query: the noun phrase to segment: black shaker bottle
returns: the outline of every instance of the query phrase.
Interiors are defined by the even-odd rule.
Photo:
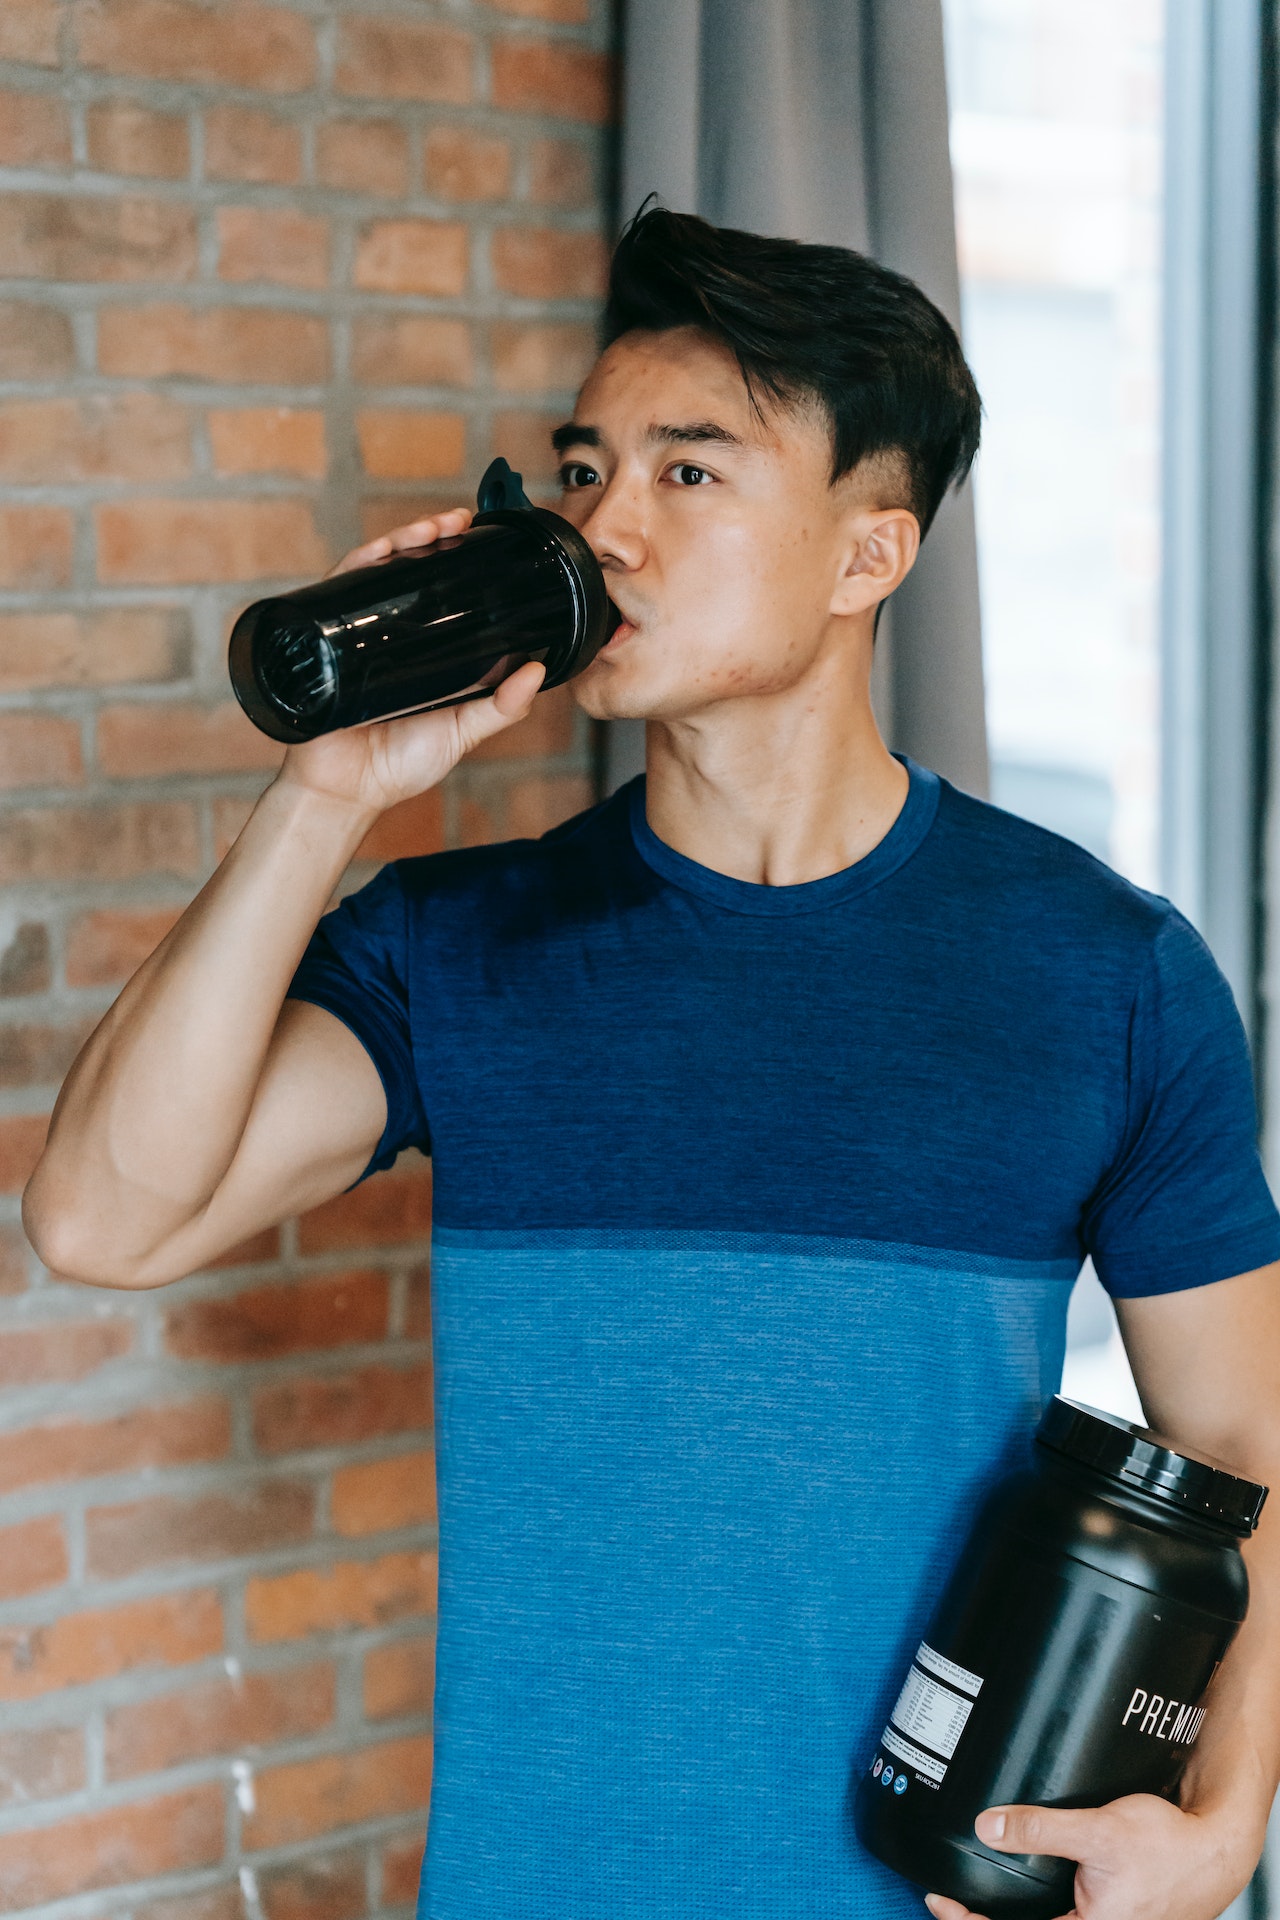
[[[1030,1469],[1005,1478],[994,1488],[925,1633],[856,1798],[856,1823],[861,1840],[879,1859],[925,1889],[948,1895],[993,1920],[1053,1920],[1073,1909],[1074,1862],[999,1853],[977,1840],[973,1821],[984,1808],[997,1805],[1096,1806],[1135,1792],[1173,1798],[1204,1715],[1203,1697],[1246,1612],[1249,1586],[1239,1544],[1256,1526],[1268,1489],[1176,1448],[1146,1429],[1055,1396],[1039,1425]]]
[[[546,663],[545,688],[560,684],[588,666],[621,619],[607,595],[603,574],[587,542],[563,516],[531,505],[506,461],[494,460],[480,483],[477,517],[463,534],[253,604],[240,615],[231,633],[229,661],[233,689],[248,718],[274,739],[294,743],[349,726],[487,696],[518,667],[531,660]]]

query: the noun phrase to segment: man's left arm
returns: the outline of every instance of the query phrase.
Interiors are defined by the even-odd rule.
[[[1214,1284],[1173,1293],[1116,1301],[1118,1318],[1148,1424],[1176,1444],[1200,1452],[1275,1490],[1253,1539],[1243,1548],[1251,1583],[1248,1615],[1214,1680],[1205,1721],[1184,1776],[1178,1807],[1152,1796],[1134,1795],[1095,1810],[992,1809],[979,1816],[977,1837],[1001,1852],[1052,1854],[1078,1861],[1073,1920],[1216,1920],[1247,1882],[1259,1857],[1280,1773],[1280,1263]],[[930,1894],[927,1904],[938,1920],[965,1920],[967,1909],[950,1899]]]

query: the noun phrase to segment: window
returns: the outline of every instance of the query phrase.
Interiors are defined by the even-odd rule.
[[[1143,885],[1159,884],[1159,380],[1162,8],[1137,0],[945,0],[965,339],[985,405],[984,444],[975,479],[993,789],[997,802],[1070,836]]]
[[[1160,380],[1163,7],[1143,0],[944,0],[965,346],[984,400],[984,440],[974,480],[993,796],[998,803],[1072,838],[1145,887],[1160,886]],[[1088,1271],[1073,1295],[1064,1392],[1122,1415],[1142,1417],[1110,1303]]]

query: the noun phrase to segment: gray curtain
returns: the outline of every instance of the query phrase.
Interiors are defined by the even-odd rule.
[[[864,250],[917,281],[958,327],[959,301],[940,0],[627,0],[621,210],[625,218],[655,189],[665,204],[727,225]],[[971,495],[967,489],[941,508],[917,565],[881,622],[874,690],[878,713],[893,744],[973,793],[986,794],[988,780],[975,538]],[[610,730],[606,770],[611,787],[644,764],[640,723],[616,723]]]

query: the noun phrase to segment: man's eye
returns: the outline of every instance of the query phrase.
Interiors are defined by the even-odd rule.
[[[567,491],[574,490],[599,484],[600,477],[597,471],[586,463],[578,462],[566,462],[560,466],[560,477],[562,488]]]
[[[673,475],[681,486],[698,486],[712,481],[713,477],[708,471],[690,463],[680,463],[672,469]]]

